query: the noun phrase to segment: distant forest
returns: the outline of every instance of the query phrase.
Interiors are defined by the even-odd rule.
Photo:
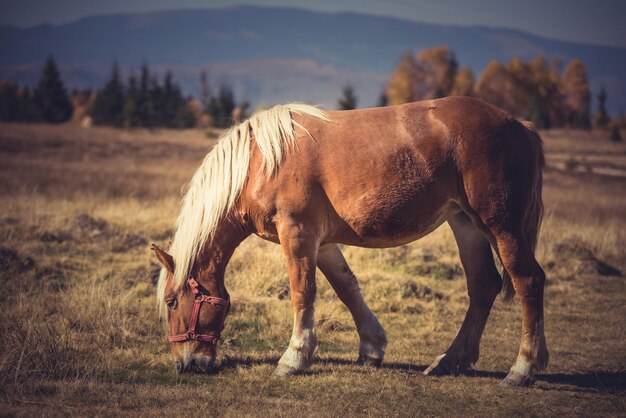
[[[477,80],[470,68],[460,66],[453,52],[446,45],[422,50],[415,54],[409,52],[402,57],[383,88],[378,105],[384,106],[454,95],[473,96],[502,108],[516,117],[532,121],[539,128],[567,127],[576,129],[609,128],[618,131],[626,127],[626,119],[623,114],[612,122],[606,110],[607,92],[602,88],[597,97],[597,112],[591,116],[591,96],[586,66],[579,60],[571,60],[562,71],[559,61],[548,62],[542,55],[525,62],[517,57],[505,63],[491,61]],[[71,120],[118,127],[146,127],[187,128],[195,126],[207,126],[225,128],[247,116],[250,107],[246,99],[236,103],[232,88],[225,84],[213,90],[206,72],[200,73],[200,90],[196,98],[184,96],[168,70],[161,80],[146,64],[141,66],[138,77],[133,70],[127,80],[123,80],[118,65],[113,63],[108,82],[99,90],[74,90],[68,93],[53,57],[49,56],[45,63],[38,84],[32,89],[6,80],[0,82],[0,121],[62,123]],[[352,86],[344,86],[338,101],[338,109],[353,109],[357,107],[358,97]]]
[[[62,123],[71,120],[117,127],[143,127],[188,128],[201,124],[221,128],[227,127],[245,115],[249,106],[246,100],[237,105],[232,89],[226,85],[221,85],[214,96],[206,73],[201,74],[201,91],[199,100],[184,96],[168,70],[161,81],[156,74],[151,73],[147,64],[142,65],[137,76],[132,71],[126,82],[122,79],[118,65],[114,62],[109,79],[101,89],[96,91],[76,89],[68,93],[53,57],[49,56],[45,63],[40,79],[34,89],[6,80],[0,82],[0,121]]]
[[[516,57],[505,63],[491,61],[477,80],[469,67],[460,67],[453,51],[444,46],[420,50],[418,54],[408,53],[401,59],[390,76],[380,100],[381,105],[394,105],[418,100],[431,99],[452,95],[473,96],[502,108],[517,118],[529,120],[542,129],[561,127],[588,129],[594,126],[603,128],[608,126],[611,121],[606,110],[607,93],[603,88],[597,97],[598,101],[597,111],[593,118],[590,113],[591,99],[587,70],[584,64],[579,60],[571,60],[561,72],[561,64],[557,61],[548,62],[542,55],[526,62]],[[623,114],[619,119],[623,123],[624,119]]]

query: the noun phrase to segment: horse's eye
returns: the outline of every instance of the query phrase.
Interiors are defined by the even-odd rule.
[[[166,301],[167,305],[170,310],[174,310],[177,308],[178,304],[177,299],[174,299]]]

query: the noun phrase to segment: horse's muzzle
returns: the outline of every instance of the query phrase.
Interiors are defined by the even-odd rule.
[[[200,354],[196,354],[190,356],[185,359],[181,358],[177,358],[175,361],[175,366],[176,372],[180,374],[183,373],[195,372],[196,373],[209,373],[213,371],[213,367],[215,362],[215,357]]]

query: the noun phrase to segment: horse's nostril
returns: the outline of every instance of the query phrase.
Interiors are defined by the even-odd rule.
[[[214,360],[216,360],[212,357],[204,356],[199,356],[201,357],[196,357],[195,362],[196,365],[200,372],[207,373],[211,371],[214,364]]]
[[[181,359],[175,359],[175,369],[178,374],[193,372],[199,372],[204,373],[209,372],[212,368],[214,361],[214,357],[202,356],[194,358],[193,357],[189,358],[187,362]]]
[[[184,368],[183,362],[180,360],[176,360],[175,363],[175,368],[177,373],[182,373]]]

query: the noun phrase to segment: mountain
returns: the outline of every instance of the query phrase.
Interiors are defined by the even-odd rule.
[[[213,85],[223,82],[231,83],[239,96],[245,96],[255,104],[291,101],[308,101],[334,107],[343,85],[353,83],[362,107],[374,104],[390,71],[406,51],[446,44],[455,51],[460,64],[471,66],[478,76],[491,59],[505,61],[516,56],[527,59],[539,54],[558,59],[564,64],[572,58],[580,58],[588,68],[593,91],[604,85],[609,93],[608,108],[613,112],[626,110],[626,49],[581,44],[547,39],[516,30],[471,26],[436,25],[392,18],[352,13],[328,13],[292,8],[239,6],[219,9],[179,10],[145,13],[96,16],[61,25],[41,25],[29,28],[0,26],[0,78],[11,78],[21,82],[34,83],[46,56],[51,52],[57,60],[68,85],[79,87],[99,87],[108,76],[111,64],[115,59],[128,71],[146,61],[157,71],[171,70],[188,94],[197,92],[199,71],[208,68]]]

